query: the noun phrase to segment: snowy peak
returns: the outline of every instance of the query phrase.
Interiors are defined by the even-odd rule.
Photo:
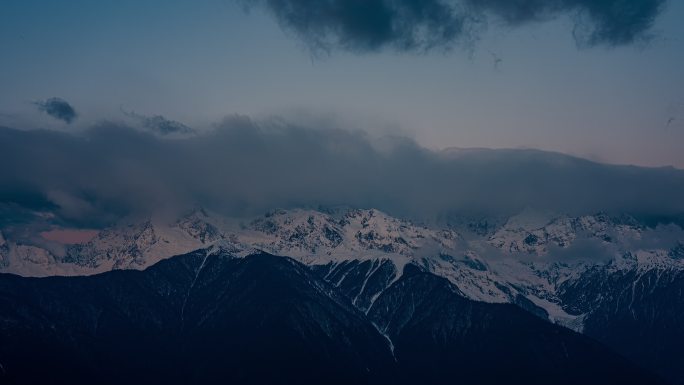
[[[224,238],[224,236],[219,228],[211,222],[210,216],[205,210],[200,208],[193,211],[188,215],[183,217],[177,221],[176,226],[193,238],[204,244],[208,244]]]
[[[89,275],[117,269],[142,269],[152,265],[161,260],[172,256],[189,252],[206,246],[223,238],[222,234],[210,223],[199,218],[195,212],[175,222],[169,222],[158,219],[150,219],[140,222],[130,221],[99,231],[95,237],[84,243],[66,245],[56,248],[47,248],[39,244],[34,245],[6,243],[8,251],[4,254],[0,245],[0,260],[6,253],[8,262],[3,271],[26,276],[73,275]]]
[[[394,218],[377,210],[350,210],[340,215],[333,215],[311,210],[279,210],[252,221],[236,234],[236,239],[243,243],[275,253],[305,258],[315,256],[332,259],[360,257],[360,258],[397,256],[410,257],[416,256],[430,248],[434,252],[446,251],[456,249],[460,236],[452,230],[437,230],[416,226],[407,221]]]
[[[529,213],[525,213],[510,218],[504,225],[488,238],[490,244],[509,253],[524,253],[538,255],[545,255],[555,248],[566,248],[572,245],[577,239],[590,239],[608,244],[625,240],[629,238],[639,238],[643,228],[636,224],[614,219],[605,214],[590,215],[578,217],[560,216],[543,218],[539,216],[531,217]]]
[[[343,242],[342,229],[343,223],[319,212],[306,210],[296,210],[292,211],[276,210],[252,221],[244,228],[249,234],[255,242],[266,248],[273,250],[295,250],[302,253],[317,253],[320,249],[328,250],[337,248]]]

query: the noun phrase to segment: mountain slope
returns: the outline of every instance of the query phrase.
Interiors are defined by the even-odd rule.
[[[161,263],[143,272],[123,271],[88,277],[29,279],[6,275],[0,276],[0,359],[8,383],[142,383],[322,383],[367,383],[393,362],[387,342],[368,321],[345,300],[332,294],[328,285],[317,279],[303,266],[285,258],[261,255],[238,260],[224,255],[208,256],[202,252],[174,258]]]
[[[501,383],[503,373],[525,383],[569,383],[565,379],[591,384],[661,383],[658,379],[642,371],[587,338],[541,320],[514,306],[474,302],[462,297],[451,283],[412,265],[376,299],[367,316],[355,308],[350,300],[304,265],[291,259],[260,253],[241,258],[214,248],[171,258],[143,271],[116,271],[88,277],[25,278],[0,274],[0,361],[3,381],[11,384],[50,383],[132,383],[149,384],[220,383],[381,384],[424,383],[445,384],[457,381],[488,384]]]
[[[634,368],[627,360],[605,349],[597,343],[568,330],[548,323],[512,305],[475,302],[462,297],[456,288],[446,280],[408,264],[402,277],[380,296],[369,311],[369,317],[393,340],[396,358],[405,365],[407,376],[421,383],[439,383],[442,378],[458,378],[468,384],[487,384],[491,383],[560,384],[596,383],[607,384],[637,384],[654,383],[654,378],[642,371]]]
[[[208,247],[242,256],[261,250],[277,255],[286,255],[310,267],[315,274],[345,296],[361,312],[366,313],[387,289],[401,278],[406,264],[412,264],[448,280],[460,295],[476,301],[514,304],[543,319],[585,333],[673,381],[682,382],[684,355],[677,347],[684,337],[679,327],[683,308],[677,279],[684,271],[684,231],[676,225],[649,227],[645,222],[627,215],[612,216],[602,213],[578,217],[528,210],[506,218],[454,218],[448,227],[428,226],[390,216],[377,210],[275,210],[257,218],[234,220],[199,209],[171,222],[152,220],[116,226],[102,231],[88,243],[68,246],[62,255],[35,244],[26,244],[0,233],[0,270],[31,276],[89,274],[115,269],[142,269],[173,255]]]
[[[670,269],[630,270],[591,269],[575,280],[566,283],[560,287],[560,295],[570,312],[585,313],[584,333],[609,346],[632,360],[656,371],[677,384],[684,384],[684,354],[680,351],[684,340],[684,272]]]

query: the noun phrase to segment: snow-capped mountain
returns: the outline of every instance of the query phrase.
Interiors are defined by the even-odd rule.
[[[570,312],[559,295],[559,289],[582,277],[586,271],[597,268],[610,272],[633,271],[643,274],[656,270],[684,270],[683,243],[658,242],[662,237],[671,241],[683,235],[681,229],[649,229],[629,217],[615,218],[605,214],[577,217],[555,215],[527,210],[483,231],[476,222],[447,227],[421,225],[391,216],[377,210],[277,210],[260,217],[240,220],[224,217],[199,209],[174,221],[154,219],[124,224],[100,231],[95,238],[83,244],[69,245],[60,253],[36,245],[20,244],[0,237],[0,271],[28,276],[67,275],[87,275],[115,269],[144,269],[163,259],[207,247],[229,248],[235,253],[246,255],[257,250],[290,257],[324,272],[335,286],[348,286],[348,295],[357,299],[362,310],[367,309],[384,288],[400,277],[406,264],[411,263],[451,281],[466,298],[493,303],[515,303],[543,317],[580,331],[587,313]]]
[[[56,277],[41,280],[0,273],[0,382],[9,384],[48,383],[90,384],[95,376],[101,384],[189,384],[279,384],[451,384],[456,380],[470,384],[496,384],[507,383],[546,384],[552,377],[554,384],[666,384],[657,376],[593,340],[545,321],[513,305],[478,302],[463,297],[452,282],[408,264],[400,278],[385,290],[367,312],[362,312],[344,294],[309,267],[290,258],[259,252],[243,257],[213,247],[169,258],[141,272],[127,271],[110,272],[88,277]]]
[[[514,304],[541,318],[586,334],[608,345],[629,358],[678,381],[681,376],[676,348],[684,333],[663,333],[659,325],[670,325],[669,331],[676,330],[684,318],[680,295],[684,282],[684,232],[676,225],[649,227],[628,216],[616,217],[604,214],[575,217],[526,210],[505,220],[473,221],[460,220],[449,226],[423,225],[390,216],[378,210],[295,210],[275,210],[257,218],[227,218],[200,209],[172,221],[154,218],[143,221],[132,221],[103,230],[88,242],[56,248],[0,237],[0,271],[27,276],[86,275],[121,269],[144,269],[173,256],[201,250],[209,255],[222,254],[244,257],[264,251],[274,255],[290,257],[304,265],[346,297],[361,312],[369,314],[378,300],[401,280],[409,266],[448,280],[457,295],[480,302]],[[633,336],[632,344],[624,341],[625,334]]]

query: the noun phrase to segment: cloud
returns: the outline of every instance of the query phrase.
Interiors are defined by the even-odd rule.
[[[160,115],[148,116],[136,113],[132,111],[126,111],[122,108],[121,110],[123,114],[133,119],[145,129],[160,135],[185,135],[193,133],[193,129],[177,121],[170,120]]]
[[[237,0],[249,6],[262,6],[270,10],[284,29],[292,32],[315,51],[327,51],[336,48],[357,52],[370,52],[388,48],[400,51],[426,51],[434,48],[447,49],[459,44],[471,44],[490,20],[500,21],[509,26],[515,27],[568,15],[576,21],[573,34],[579,45],[586,46],[606,45],[611,46],[625,45],[648,38],[651,28],[664,7],[665,0]]]
[[[441,46],[449,46],[465,34],[466,22],[465,16],[443,0],[398,0],[394,1],[376,0],[326,0],[320,1],[298,0],[245,0],[248,5],[258,4],[268,7],[274,14],[283,27],[292,31],[313,48],[326,50],[334,46],[354,51],[373,51],[390,46],[398,50],[428,49]]]
[[[560,154],[529,150],[496,150],[432,152],[405,138],[370,139],[367,134],[336,129],[314,129],[281,123],[257,123],[248,118],[235,116],[219,124],[215,130],[172,140],[118,124],[102,124],[81,133],[0,129],[0,163],[15,166],[0,168],[0,195],[5,205],[28,207],[34,212],[48,211],[55,214],[55,220],[86,227],[104,225],[125,215],[136,214],[145,215],[156,210],[185,210],[197,205],[229,215],[254,215],[275,208],[334,206],[339,205],[379,209],[394,215],[429,220],[469,214],[509,214],[529,207],[577,215],[602,211],[668,218],[684,214],[684,171],[671,168],[654,169],[600,164]]]
[[[568,247],[560,247],[552,243],[548,246],[549,253],[544,257],[548,260],[567,263],[586,261],[607,262],[615,258],[618,251],[614,245],[603,242],[599,239],[583,236],[575,240]]]
[[[42,111],[54,118],[63,121],[69,125],[73,120],[77,118],[77,114],[74,108],[66,101],[60,98],[54,97],[41,101],[37,101],[33,103]]]
[[[664,224],[659,224],[653,227],[645,229],[638,237],[628,233],[621,241],[625,244],[627,249],[632,250],[646,250],[662,248],[663,249],[671,249],[677,247],[684,239],[684,230],[682,227],[672,224],[662,225]]]

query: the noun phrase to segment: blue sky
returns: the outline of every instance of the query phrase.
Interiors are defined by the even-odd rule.
[[[105,119],[126,119],[121,109],[147,115],[161,115],[196,128],[206,127],[233,113],[262,118],[276,116],[313,125],[334,123],[340,126],[410,136],[428,148],[465,147],[530,147],[563,152],[607,162],[684,168],[684,63],[684,3],[669,1],[650,32],[651,41],[618,46],[578,47],[571,32],[576,21],[570,14],[517,27],[492,19],[473,45],[429,52],[398,52],[390,48],[363,52],[334,49],[328,54],[314,54],[292,29],[283,29],[266,7],[253,7],[248,13],[235,1],[88,1],[4,0],[0,5],[0,45],[4,50],[0,63],[0,124],[18,128],[78,129]],[[33,102],[53,97],[66,99],[79,113],[79,118],[69,126],[38,111]]]

